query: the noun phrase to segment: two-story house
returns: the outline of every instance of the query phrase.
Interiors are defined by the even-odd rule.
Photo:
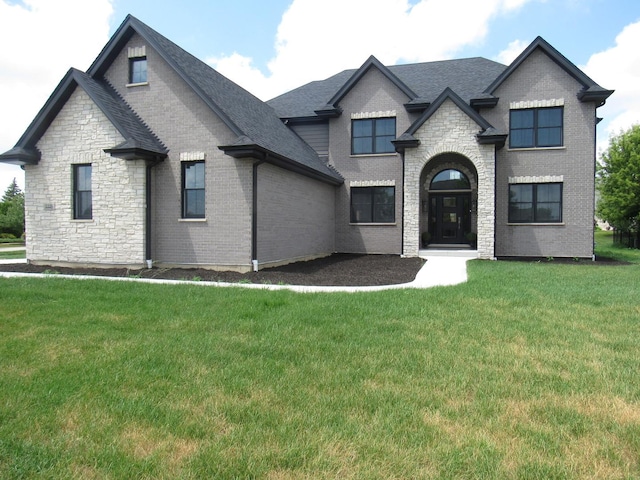
[[[613,93],[599,86],[545,41],[539,37],[509,66],[478,58],[386,67],[372,56],[362,66],[304,86],[264,103],[132,16],[127,17],[86,73],[71,68],[13,149],[0,156],[0,161],[24,165],[27,257],[32,263],[138,267],[150,263],[172,266],[193,266],[243,271],[343,252],[418,255],[421,248],[475,246],[480,258],[519,256],[593,257],[593,228],[596,110]]]

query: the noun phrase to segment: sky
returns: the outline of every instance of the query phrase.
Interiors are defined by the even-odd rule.
[[[480,56],[508,64],[538,36],[544,38],[600,85],[615,92],[597,114],[605,119],[598,125],[598,151],[606,148],[610,137],[640,122],[640,1],[633,0],[181,0],[0,0],[0,153],[13,147],[70,67],[86,70],[127,15],[131,14],[260,98],[266,100],[311,81],[324,79],[345,69],[359,68],[371,54],[387,65]],[[24,189],[24,174],[21,168],[0,163],[0,194],[16,178],[19,186]]]

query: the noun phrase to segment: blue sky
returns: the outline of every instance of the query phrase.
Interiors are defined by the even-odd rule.
[[[180,2],[164,0],[0,0],[0,102],[3,114],[0,118],[0,151],[4,152],[13,146],[68,69],[73,66],[85,71],[129,12],[259,97],[267,99],[310,81],[325,78],[346,68],[357,68],[372,54],[386,64],[392,64],[480,56],[508,63],[539,34],[601,85],[617,91],[597,113],[606,118],[599,126],[599,148],[605,148],[609,135],[640,121],[640,3],[636,0],[238,0],[184,0]],[[0,189],[4,189],[15,176],[23,186],[23,174],[20,169],[0,164]]]

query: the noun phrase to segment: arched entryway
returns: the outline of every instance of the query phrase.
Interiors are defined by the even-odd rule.
[[[421,210],[420,217],[421,247],[445,247],[457,248],[470,246],[475,247],[477,235],[477,187],[478,183],[476,170],[471,161],[462,155],[453,153],[449,153],[436,156],[426,164],[421,176],[420,206]]]

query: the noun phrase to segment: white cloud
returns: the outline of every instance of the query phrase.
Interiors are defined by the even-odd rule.
[[[406,0],[294,0],[283,16],[279,26],[275,45],[276,55],[268,64],[269,73],[265,75],[252,63],[252,59],[237,54],[209,60],[210,65],[264,100],[313,80],[323,79],[342,70],[359,66],[372,54],[385,64],[428,61],[450,58],[465,46],[482,42],[487,35],[489,23],[494,17],[512,12],[531,0],[460,0],[453,2],[449,0],[422,0],[412,5]]]
[[[73,67],[86,70],[109,38],[109,19],[113,10],[111,0],[24,0],[18,3],[0,0],[0,86],[0,104],[2,108],[0,119],[0,153],[12,148],[69,68]],[[19,168],[0,164],[0,191],[13,180],[17,176],[19,184],[23,186],[23,173]]]
[[[495,59],[497,61],[506,65],[508,65],[512,63],[518,55],[520,55],[531,42],[530,41],[514,40],[508,44],[507,48],[499,53]]]
[[[615,90],[614,94],[608,99],[606,104],[598,110],[598,115],[604,117],[605,120],[599,129],[601,133],[598,143],[598,150],[606,149],[610,135],[619,133],[635,124],[640,124],[640,48],[640,20],[625,27],[615,40],[615,46],[607,50],[592,55],[583,69],[592,79],[605,88]]]

